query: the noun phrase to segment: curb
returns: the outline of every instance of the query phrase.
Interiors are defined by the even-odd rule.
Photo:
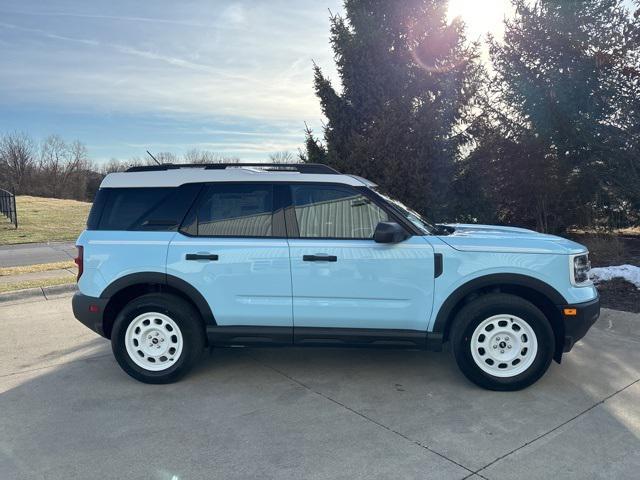
[[[38,287],[3,293],[0,294],[0,304],[10,303],[18,303],[24,301],[31,301],[39,299],[46,300],[61,296],[66,296],[77,291],[77,285],[74,283],[44,287]]]

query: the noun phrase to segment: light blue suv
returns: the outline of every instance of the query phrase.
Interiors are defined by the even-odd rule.
[[[177,380],[190,369],[207,346],[352,346],[439,349],[449,341],[461,371],[477,385],[494,390],[517,390],[532,384],[544,374],[552,359],[559,360],[599,317],[599,295],[587,276],[590,266],[586,248],[572,241],[519,228],[460,224],[432,225],[415,212],[377,191],[375,184],[360,177],[341,174],[324,165],[211,164],[139,167],[106,176],[97,195],[85,229],[78,240],[79,291],[73,298],[74,316],[84,324],[111,341],[115,357],[127,374],[146,383],[165,383]]]

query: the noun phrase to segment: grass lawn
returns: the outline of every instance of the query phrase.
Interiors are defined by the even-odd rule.
[[[25,266],[9,267],[0,268],[0,293],[37,287],[46,287],[50,286],[75,283],[76,279],[75,274],[77,267],[73,261],[58,262]],[[53,271],[53,275],[46,275],[46,273]],[[69,270],[69,272],[64,272],[64,270]],[[42,274],[42,278],[37,278]]]
[[[5,276],[9,276],[30,273],[42,272],[61,269],[76,269],[77,267],[74,261],[64,261],[60,262],[22,266],[8,267],[0,267],[0,277]]]
[[[16,196],[16,203],[19,228],[16,230],[13,226],[4,216],[0,216],[0,245],[54,241],[64,241],[75,240],[84,227],[92,203],[71,200],[26,196]]]
[[[62,276],[60,277],[34,280],[5,284],[0,284],[0,293],[4,293],[31,288],[71,284],[75,283],[75,278],[72,276]]]

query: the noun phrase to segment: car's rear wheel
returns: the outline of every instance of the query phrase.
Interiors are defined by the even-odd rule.
[[[112,349],[118,362],[125,372],[137,380],[147,383],[168,383],[176,381],[190,370],[202,353],[204,346],[204,336],[201,321],[197,311],[187,302],[173,295],[153,293],[138,297],[127,304],[117,316],[112,333]]]
[[[536,306],[524,299],[513,295],[497,293],[482,296],[463,307],[455,318],[451,338],[455,358],[464,375],[478,385],[491,390],[518,390],[533,384],[546,372],[552,359],[555,346],[555,338],[549,322],[545,316]]]

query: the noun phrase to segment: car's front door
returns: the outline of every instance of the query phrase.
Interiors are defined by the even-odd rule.
[[[283,327],[278,331],[281,338],[291,338],[292,316],[292,302],[289,251],[284,229],[283,211],[277,207],[278,200],[274,185],[262,183],[247,184],[213,183],[204,187],[181,228],[169,245],[167,261],[167,274],[185,281],[200,292],[210,306],[217,325],[227,327]],[[260,329],[247,329],[249,337],[260,333]]]
[[[385,329],[425,331],[432,307],[434,280],[434,252],[430,244],[421,236],[412,236],[401,242],[390,244],[375,243],[373,236],[377,224],[382,221],[394,221],[389,212],[362,191],[346,185],[322,184],[291,184],[291,204],[287,213],[293,292],[293,317],[296,340],[300,330],[309,328],[370,329]]]

